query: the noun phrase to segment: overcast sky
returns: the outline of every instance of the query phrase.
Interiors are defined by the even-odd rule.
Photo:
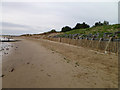
[[[67,26],[73,27],[78,23],[86,22],[88,24],[92,26],[96,21],[102,21],[106,20],[110,22],[110,24],[117,24],[118,22],[118,3],[116,2],[3,2],[2,5],[2,23],[1,21],[3,28],[2,26],[2,30],[3,34],[11,34],[18,35],[28,33],[40,33],[44,32],[49,31],[52,29],[56,29],[58,32],[64,26],[69,25]]]

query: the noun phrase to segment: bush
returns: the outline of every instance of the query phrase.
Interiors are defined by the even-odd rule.
[[[91,27],[90,26],[86,24],[85,23],[84,21],[82,24],[78,23],[76,25],[73,29],[83,29]]]
[[[62,28],[61,32],[65,32],[73,30],[68,26],[66,26]]]
[[[49,32],[51,33],[55,33],[56,31],[57,30],[53,29]]]

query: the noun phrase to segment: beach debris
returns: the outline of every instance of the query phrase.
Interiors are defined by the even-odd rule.
[[[27,64],[30,64],[28,61]]]
[[[64,58],[67,62],[68,64],[70,61],[70,60],[64,57]]]
[[[3,53],[6,54],[6,52]]]
[[[16,69],[13,68],[9,71],[12,72]]]
[[[44,71],[42,68],[41,71]]]
[[[1,77],[4,77],[6,75],[1,75]]]
[[[54,53],[54,52],[55,51],[51,52]]]
[[[79,66],[79,63],[77,61],[75,64],[75,67]]]
[[[64,59],[66,60],[65,56]]]
[[[47,76],[51,77],[50,73],[49,75],[48,73]]]
[[[9,50],[9,48],[6,48],[6,50]]]

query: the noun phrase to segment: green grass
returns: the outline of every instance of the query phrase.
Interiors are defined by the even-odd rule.
[[[120,31],[120,24],[116,24],[112,25],[107,25],[94,27],[89,28],[85,29],[78,29],[66,32],[63,34],[77,34],[78,33],[87,35],[90,34],[95,34],[100,33],[100,37],[101,36],[105,33],[108,32],[113,33],[119,31]]]

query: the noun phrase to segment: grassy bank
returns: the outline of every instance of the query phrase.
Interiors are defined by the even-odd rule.
[[[99,33],[101,37],[102,36],[103,36],[104,33],[109,33],[107,32],[112,33],[119,31],[120,31],[120,24],[116,24],[114,25],[106,25],[94,27],[89,28],[85,29],[77,29],[63,33],[65,34],[69,34],[67,35],[72,34],[83,34],[87,35],[90,34],[94,34],[92,35]]]

